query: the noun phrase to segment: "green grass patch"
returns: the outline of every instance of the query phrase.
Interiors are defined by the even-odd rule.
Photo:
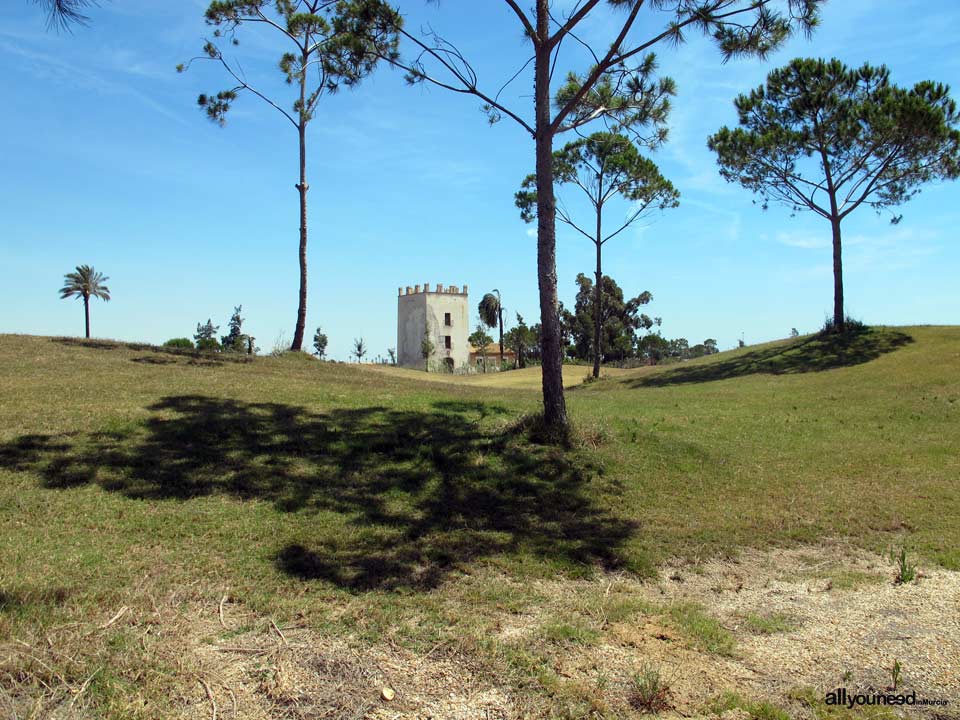
[[[487,574],[482,574],[473,581],[464,583],[458,598],[465,611],[469,608],[482,608],[486,610],[516,614],[522,613],[540,600],[540,596],[527,585],[514,582],[502,577],[491,577]]]
[[[743,624],[746,629],[753,633],[767,635],[771,634],[791,632],[799,628],[799,622],[793,617],[784,613],[776,613],[762,614],[750,613],[743,616]]]
[[[828,578],[830,579],[833,589],[840,590],[849,590],[867,586],[881,584],[890,580],[881,574],[855,570],[836,570],[828,574]]]
[[[735,650],[735,641],[733,635],[721,625],[719,621],[708,615],[700,605],[692,603],[681,603],[670,608],[668,614],[674,624],[695,646],[705,651],[725,656],[732,656]]]
[[[791,690],[789,695],[806,713],[811,715],[817,720],[895,720],[899,717],[893,709],[883,706],[860,707],[848,708],[843,706],[827,705],[824,696],[813,688],[804,687]]]
[[[588,625],[581,619],[574,619],[569,621],[552,621],[543,625],[541,629],[542,636],[547,642],[559,644],[584,645],[594,645],[600,637],[600,633]]]
[[[768,702],[748,700],[733,692],[726,692],[708,702],[704,709],[707,712],[718,716],[731,711],[738,710],[746,712],[749,716],[749,720],[792,720],[790,714]]]
[[[639,597],[619,597],[615,596],[603,598],[598,615],[603,622],[611,624],[634,621],[638,616],[646,616],[658,613],[660,609],[655,605]]]

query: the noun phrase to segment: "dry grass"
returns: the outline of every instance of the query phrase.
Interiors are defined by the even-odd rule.
[[[482,379],[518,382],[514,390],[326,363],[295,355],[240,364],[156,352],[150,348],[0,336],[0,716],[67,718],[186,718],[236,715],[240,717],[420,717],[630,717],[633,676],[654,660],[669,680],[671,703],[686,715],[709,714],[710,699],[734,689],[761,718],[762,701],[806,718],[822,710],[795,686],[823,689],[849,673],[857,684],[881,683],[893,658],[903,662],[905,681],[930,694],[949,693],[949,671],[960,663],[955,616],[956,576],[938,567],[960,568],[957,493],[960,393],[956,328],[905,329],[916,340],[859,363],[797,373],[797,354],[750,356],[751,349],[673,368],[630,371],[568,393],[576,430],[570,449],[538,446],[516,422],[538,410],[536,369]],[[920,581],[895,587],[886,550],[904,546],[920,569]],[[765,633],[756,628],[781,616],[797,620],[793,629]],[[676,373],[714,364],[724,378]],[[391,702],[380,699],[385,682],[398,692]]]
[[[901,658],[905,685],[923,697],[950,697],[951,674],[960,658],[960,627],[942,624],[950,603],[960,595],[960,577],[947,571],[932,571],[917,585],[826,589],[826,576],[798,580],[807,558],[819,556],[833,565],[890,569],[885,559],[841,546],[746,554],[739,562],[686,566],[682,581],[677,569],[666,569],[657,581],[642,582],[624,573],[577,581],[546,579],[521,584],[490,569],[452,579],[433,601],[442,621],[429,641],[411,646],[403,624],[425,620],[426,606],[393,618],[394,629],[369,639],[357,635],[355,620],[377,610],[360,596],[330,609],[329,624],[315,608],[280,619],[231,598],[223,604],[224,586],[198,584],[157,594],[156,578],[121,594],[126,613],[114,606],[95,609],[71,604],[65,596],[45,599],[62,605],[63,615],[41,627],[24,625],[0,646],[1,696],[17,717],[211,718],[214,702],[222,718],[422,718],[629,717],[674,706],[684,716],[712,717],[739,706],[758,719],[781,720],[807,708],[831,718],[814,688],[878,686],[888,674],[886,658]],[[801,628],[787,633],[757,634],[736,620],[770,606],[804,619]],[[734,658],[715,651],[700,627],[715,618],[735,629],[737,648]],[[383,700],[384,687],[396,691],[392,701]],[[690,611],[694,598],[706,602]]]

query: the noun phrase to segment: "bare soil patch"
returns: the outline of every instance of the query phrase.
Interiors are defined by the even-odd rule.
[[[900,689],[951,701],[946,708],[903,710],[901,717],[952,718],[960,716],[960,574],[942,570],[923,571],[917,582],[896,586],[890,561],[839,543],[815,548],[742,552],[736,560],[665,566],[656,580],[643,582],[625,575],[603,574],[584,581],[541,580],[528,583],[536,602],[506,611],[487,609],[487,644],[482,650],[477,637],[416,652],[387,641],[368,646],[351,637],[319,633],[306,620],[282,622],[255,614],[241,603],[215,600],[221,595],[195,589],[161,599],[129,598],[129,609],[114,620],[115,608],[86,624],[50,630],[44,637],[20,638],[0,648],[0,708],[12,717],[95,718],[85,697],[91,686],[69,675],[70,658],[121,635],[131,639],[130,674],[138,653],[170,671],[146,673],[136,681],[145,689],[129,697],[131,712],[166,718],[330,718],[491,720],[550,716],[542,696],[570,687],[588,699],[596,716],[639,717],[634,695],[638,674],[654,668],[668,688],[665,716],[712,717],[708,703],[726,691],[783,708],[791,717],[818,718],[816,709],[798,699],[798,688],[821,700],[827,690],[841,686],[859,690],[888,688],[894,663],[901,665]],[[734,639],[731,652],[711,652],[677,618],[676,607],[693,607]],[[553,689],[510,670],[503,657],[520,650],[549,658]],[[547,638],[544,627],[557,635],[557,617],[570,622],[570,643]],[[746,710],[725,710],[725,720],[751,718]],[[632,604],[639,610],[616,614],[611,609]],[[465,602],[458,593],[452,588],[450,603]]]

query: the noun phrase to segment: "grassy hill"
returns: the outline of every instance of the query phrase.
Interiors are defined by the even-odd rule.
[[[474,387],[496,388],[514,390],[541,390],[541,374],[539,366],[509,371],[504,373],[494,372],[484,374],[458,375],[439,373],[428,374],[418,370],[382,365],[365,365],[365,369],[380,372],[391,377]],[[588,373],[592,371],[592,367],[570,365],[564,369],[564,387],[570,388],[581,384]],[[631,373],[631,371],[615,368],[606,368],[603,373],[607,377],[620,377]]]
[[[663,564],[731,557],[748,548],[791,547],[840,539],[873,552],[902,547],[929,566],[960,570],[960,327],[908,327],[871,330],[846,347],[809,337],[749,348],[674,366],[613,372],[602,382],[580,386],[584,367],[567,371],[569,411],[577,427],[575,447],[565,450],[534,444],[524,431],[539,405],[537,369],[464,379],[328,363],[294,355],[243,363],[165,353],[143,346],[24,336],[0,336],[0,643],[25,642],[33,651],[0,657],[0,687],[17,707],[86,708],[76,717],[175,717],[159,710],[169,693],[185,693],[175,651],[165,656],[136,622],[110,619],[114,611],[145,618],[158,603],[202,605],[212,613],[224,595],[259,617],[299,618],[303,626],[350,643],[390,641],[419,654],[447,640],[507,673],[509,682],[547,703],[531,714],[593,702],[548,676],[538,653],[505,657],[485,639],[481,618],[532,602],[508,588],[542,580],[590,578],[607,572],[652,577]],[[462,613],[466,603],[482,629],[450,636],[451,614]],[[470,577],[487,577],[484,591]]]

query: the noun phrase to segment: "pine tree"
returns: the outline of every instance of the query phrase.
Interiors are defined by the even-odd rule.
[[[960,116],[947,86],[924,80],[907,90],[891,84],[886,66],[850,68],[838,60],[798,59],[769,74],[765,85],[735,99],[740,125],[734,130],[724,127],[709,139],[709,147],[716,152],[722,177],[761,195],[765,209],[772,200],[798,211],[810,210],[830,222],[832,233],[834,296],[832,329],[842,333],[845,327],[841,234],[841,222],[862,205],[881,211],[903,204],[920,191],[921,185],[932,181],[958,178],[960,171]],[[892,222],[899,223],[903,216],[892,215]]]
[[[502,81],[481,88],[478,72],[455,44],[428,29],[420,37],[400,28],[399,33],[415,47],[412,58],[392,60],[406,71],[409,83],[427,83],[478,99],[492,124],[508,118],[533,140],[537,195],[537,279],[540,303],[542,380],[544,421],[552,437],[566,438],[568,423],[562,379],[562,339],[557,292],[556,247],[556,207],[553,156],[555,138],[566,132],[582,133],[590,123],[603,123],[608,130],[649,127],[654,134],[662,132],[652,111],[662,88],[651,78],[652,50],[658,44],[683,44],[687,32],[697,30],[713,39],[724,58],[753,55],[763,58],[782,44],[796,30],[810,31],[818,22],[821,0],[632,0],[580,0],[561,13],[551,0],[506,0],[502,6],[518,23],[501,41],[514,43],[519,36],[529,47],[530,60]],[[532,93],[526,107],[505,102],[501,90],[526,72],[530,65]],[[591,58],[581,72],[570,72],[560,88],[552,83],[563,49]],[[589,22],[597,45],[590,47],[580,29]]]
[[[226,90],[198,96],[198,104],[212,121],[223,127],[228,112],[241,93],[252,94],[281,114],[297,133],[299,153],[299,179],[298,183],[300,232],[298,251],[300,275],[298,310],[291,350],[300,351],[303,345],[307,307],[307,252],[308,230],[307,195],[310,186],[307,181],[307,130],[316,113],[321,98],[334,94],[342,87],[353,87],[373,71],[381,58],[396,58],[397,32],[402,20],[388,3],[378,0],[212,0],[204,14],[207,24],[216,28],[203,47],[203,55],[194,60],[209,60],[218,63],[235,84]],[[285,50],[280,56],[279,69],[296,94],[290,110],[284,109],[281,101],[272,99],[249,83],[239,63],[225,54],[218,43],[227,38],[233,47],[239,45],[238,31],[244,24],[264,29],[264,37],[276,39]],[[191,63],[177,65],[177,71],[184,72]]]

